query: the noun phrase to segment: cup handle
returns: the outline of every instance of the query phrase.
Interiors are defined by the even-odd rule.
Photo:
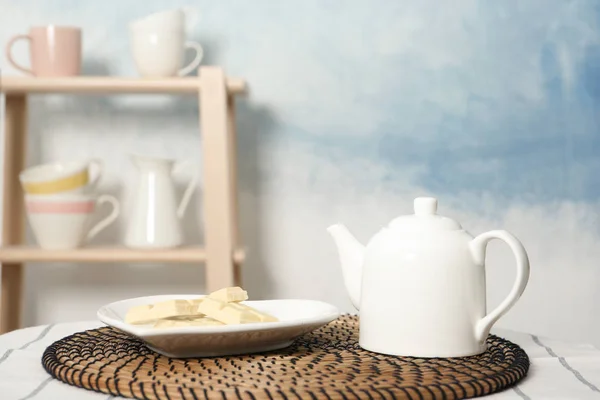
[[[509,309],[513,307],[523,293],[527,285],[530,274],[530,266],[528,256],[523,246],[519,240],[507,231],[501,230],[495,230],[483,233],[473,239],[470,243],[471,251],[477,263],[483,265],[485,260],[486,248],[489,241],[493,239],[498,239],[504,241],[510,248],[514,254],[516,262],[517,270],[516,279],[508,296],[492,311],[476,323],[475,333],[476,339],[482,343],[486,340],[491,328],[499,318],[505,314]]]
[[[196,184],[198,180],[198,175],[199,174],[195,173],[190,180],[185,190],[179,205],[177,209],[177,216],[181,219],[185,213],[186,210],[192,195],[196,187]],[[176,163],[174,170],[178,170],[185,166],[193,166],[194,164],[190,161],[183,161]]]
[[[110,214],[106,217],[100,221],[90,230],[86,236],[86,241],[90,241],[92,239],[101,231],[107,227],[117,219],[120,213],[120,205],[118,201],[114,196],[108,195],[101,195],[97,200],[97,204],[100,205],[104,203],[110,203],[112,206],[112,210]]]
[[[179,70],[178,75],[183,77],[199,66],[202,60],[203,56],[203,48],[199,43],[191,41],[185,42],[185,48],[195,49],[196,53],[196,58],[185,67]]]
[[[20,34],[22,35],[17,35],[12,37],[8,42],[6,48],[6,55],[9,62],[17,69],[30,75],[34,75],[33,71],[30,69],[22,66],[17,63],[14,59],[12,55],[12,50],[14,43],[20,39],[25,39],[31,42],[32,38],[28,35]]]
[[[95,189],[95,188],[98,183],[100,177],[101,177],[103,169],[103,162],[99,159],[93,159],[88,163],[90,164],[89,169],[91,177],[89,184],[89,188],[91,189]]]

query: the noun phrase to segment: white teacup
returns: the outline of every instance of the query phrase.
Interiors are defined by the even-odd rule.
[[[148,16],[134,21],[129,26],[130,44],[134,61],[139,74],[144,77],[162,77],[185,76],[199,66],[203,58],[203,48],[199,43],[186,40],[185,14],[182,9],[170,10],[152,14]],[[188,65],[183,66],[185,49],[193,49],[197,55]]]
[[[89,193],[94,190],[102,174],[103,164],[100,160],[94,159],[86,161],[59,161],[32,166],[20,172],[19,177],[21,185],[25,193],[29,195],[60,195],[68,193]]]
[[[141,76],[150,78],[157,77],[163,77],[184,76],[188,74],[199,66],[203,57],[203,50],[200,44],[192,41],[185,41],[185,33],[176,31],[162,31],[160,28],[156,30],[131,30],[130,35],[131,47],[134,60],[138,72]],[[196,52],[196,58],[183,68],[184,53],[186,48],[193,48]]]
[[[99,195],[74,194],[61,196],[25,196],[25,204],[27,216],[39,246],[44,249],[55,250],[74,249],[93,239],[97,234],[115,221],[120,213],[120,205],[117,199],[110,195]],[[90,227],[96,206],[110,202],[112,210],[108,216]]]

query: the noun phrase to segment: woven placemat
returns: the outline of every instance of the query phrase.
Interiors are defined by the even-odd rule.
[[[141,341],[113,328],[105,327],[74,334],[55,342],[45,350],[42,361],[44,368],[54,377],[71,385],[108,394],[140,399],[329,399],[363,398],[368,399],[462,399],[498,392],[516,383],[528,373],[529,357],[518,345],[493,335],[488,338],[489,348],[484,354],[464,358],[426,359],[387,356],[366,351],[358,346],[358,320],[356,316],[344,315],[331,323],[298,339],[286,349],[251,355],[200,359],[170,359],[148,349]]]

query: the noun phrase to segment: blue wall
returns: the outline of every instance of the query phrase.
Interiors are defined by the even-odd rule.
[[[221,65],[229,75],[247,79],[251,92],[239,102],[239,150],[241,203],[244,239],[252,250],[245,270],[247,286],[262,296],[312,296],[348,306],[332,242],[323,231],[328,224],[342,219],[364,241],[392,217],[412,211],[412,198],[423,193],[440,198],[440,213],[456,218],[475,234],[488,229],[505,228],[516,234],[528,248],[532,262],[532,280],[523,299],[504,321],[516,328],[567,336],[598,337],[600,324],[590,322],[600,309],[584,297],[598,299],[600,238],[597,228],[600,187],[599,135],[600,65],[599,3],[594,1],[537,0],[478,1],[302,0],[140,1],[0,0],[0,42],[34,24],[65,23],[84,27],[85,74],[137,75],[129,51],[127,24],[134,19],[159,10],[183,6],[195,7],[201,15],[188,34],[206,47],[204,64]],[[160,152],[179,158],[198,157],[197,106],[194,101],[156,99],[158,105],[146,112],[141,99],[106,98],[67,101],[51,107],[41,99],[32,106],[35,150],[30,163],[72,156],[60,143],[67,141],[82,155],[107,159],[106,189],[121,185],[131,167],[123,152],[130,150]],[[493,246],[490,253],[491,303],[500,301],[508,291],[514,275],[511,255]],[[553,308],[556,320],[536,316],[542,308]],[[17,48],[17,58],[27,61],[26,45]],[[121,282],[140,278],[134,273],[114,279]],[[40,288],[54,277],[37,275]],[[18,73],[0,59],[4,74]],[[89,284],[96,278],[70,271]],[[181,271],[183,285],[193,276]],[[53,307],[54,318],[67,318]]]

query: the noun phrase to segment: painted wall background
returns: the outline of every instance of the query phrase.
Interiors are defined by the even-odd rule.
[[[473,1],[316,1],[121,1],[83,2],[71,0],[0,2],[0,44],[34,24],[74,24],[84,27],[85,74],[136,75],[128,46],[127,23],[153,11],[184,5],[198,8],[201,17],[188,35],[205,45],[205,64],[222,65],[229,75],[247,79],[252,92],[238,103],[240,199],[243,238],[251,251],[244,269],[244,284],[253,298],[304,297],[332,302],[348,312],[352,309],[343,287],[335,248],[324,228],[341,220],[364,242],[395,215],[410,213],[415,195],[438,196],[440,213],[457,219],[473,234],[501,227],[517,235],[529,251],[532,268],[530,284],[520,302],[497,326],[600,344],[600,238],[599,223],[600,168],[598,122],[600,91],[600,10],[595,2],[554,0],[489,2]],[[136,173],[126,154],[132,150],[197,161],[200,169],[197,104],[194,98],[158,96],[38,96],[32,100],[29,165],[58,159],[100,157],[107,164],[100,190],[119,195],[126,210]],[[147,294],[202,291],[202,269],[175,265],[32,265],[26,272],[26,325],[94,318],[96,309],[107,301]],[[508,292],[516,273],[508,247],[493,241],[488,250],[488,306],[498,304]],[[185,223],[188,242],[201,242],[201,184]],[[110,243],[120,240],[127,221],[125,212],[119,224],[99,236],[98,242]],[[26,62],[28,53],[24,44],[17,47],[16,57]],[[1,57],[2,74],[17,74]],[[181,186],[194,170],[177,175]]]

